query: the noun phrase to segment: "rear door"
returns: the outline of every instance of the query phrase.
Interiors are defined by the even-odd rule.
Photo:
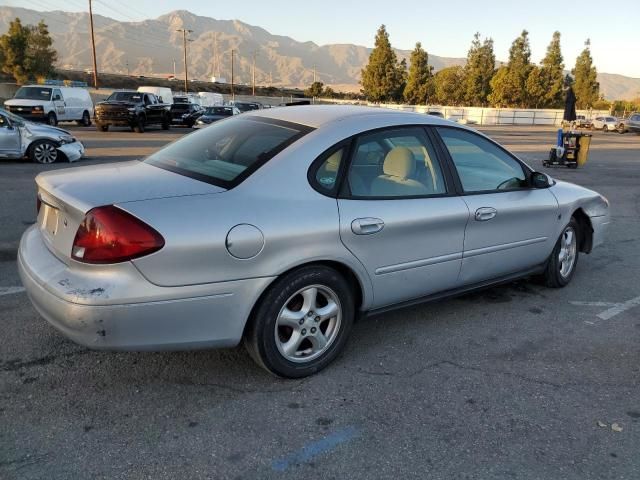
[[[455,194],[449,173],[442,167],[432,143],[422,127],[410,127],[381,130],[361,135],[355,139],[349,167],[338,199],[341,240],[365,267],[372,281],[374,292],[373,308],[381,307],[426,296],[433,293],[454,288],[457,284],[462,256],[464,231],[469,215],[465,202]],[[319,183],[330,183],[320,178]]]
[[[459,182],[458,188],[463,192],[462,198],[467,205],[470,213],[470,218],[465,231],[464,254],[460,276],[461,284],[466,285],[523,271],[543,263],[550,254],[556,242],[555,233],[558,229],[558,222],[569,220],[558,218],[559,210],[557,200],[548,189],[536,189],[529,186],[529,170],[502,148],[485,137],[466,129],[451,127],[437,127],[438,132],[455,168]]]

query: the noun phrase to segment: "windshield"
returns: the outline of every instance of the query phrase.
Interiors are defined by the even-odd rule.
[[[258,104],[248,103],[236,103],[233,105],[241,111],[241,112],[245,112],[253,110],[257,110],[259,109],[259,105]]]
[[[136,92],[114,92],[108,97],[107,101],[120,101],[136,103],[142,102],[142,93]]]
[[[282,150],[311,130],[307,127],[296,124],[265,119],[231,117],[181,139],[160,150],[146,159],[145,162],[162,168],[226,188],[232,188]]]
[[[51,97],[52,90],[51,88],[33,87],[21,87],[16,93],[14,97],[16,99],[24,99],[45,101],[49,101]]]
[[[11,122],[17,125],[21,125],[23,124],[25,120],[21,117],[19,116],[6,111],[7,110],[0,109],[0,113],[4,116],[9,118]]]
[[[233,115],[233,109],[230,107],[208,107],[205,111],[206,116],[207,115],[216,115],[229,116]]]

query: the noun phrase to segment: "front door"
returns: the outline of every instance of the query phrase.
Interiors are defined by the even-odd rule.
[[[556,242],[555,233],[558,229],[558,201],[548,189],[537,189],[530,187],[526,170],[523,165],[504,150],[485,137],[470,131],[451,127],[438,127],[438,131],[453,161],[464,193],[463,198],[469,209],[470,217],[465,233],[464,250],[460,280],[463,286],[523,271],[543,263],[550,254]]]
[[[62,121],[63,120],[67,120],[68,114],[66,107],[65,101],[60,89],[54,89],[52,99],[54,106],[56,114],[58,120]]]
[[[0,156],[5,157],[16,157],[20,151],[20,132],[17,126],[12,126],[6,116],[0,115]]]
[[[374,288],[373,308],[410,300],[456,287],[461,264],[465,226],[470,215],[465,202],[453,193],[451,179],[446,177],[429,139],[421,127],[391,129],[364,134],[357,138],[343,190],[338,200],[341,240],[366,268]]]

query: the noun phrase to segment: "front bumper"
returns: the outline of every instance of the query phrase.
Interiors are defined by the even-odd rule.
[[[75,142],[64,144],[57,148],[57,150],[63,153],[67,158],[71,162],[76,161],[80,159],[84,156],[85,152],[85,148],[83,144],[79,141],[75,141]]]
[[[272,279],[264,278],[179,287],[159,287],[147,281],[131,262],[99,266],[76,264],[71,268],[52,254],[45,245],[38,226],[34,225],[27,230],[22,237],[18,254],[18,269],[23,284],[35,308],[49,323],[74,342],[95,349],[120,350],[179,350],[210,347],[231,347],[239,343],[252,306]]]
[[[610,215],[604,215],[602,216],[590,217],[590,219],[593,231],[592,244],[592,248],[596,247],[603,244],[606,238],[609,229],[610,221]]]

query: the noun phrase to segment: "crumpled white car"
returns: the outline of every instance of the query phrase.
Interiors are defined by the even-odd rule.
[[[82,158],[85,152],[84,145],[67,131],[53,126],[29,122],[18,116],[0,108],[0,158],[14,158],[19,159],[27,157],[34,162],[44,164],[49,164],[65,158],[70,162],[76,161]]]

